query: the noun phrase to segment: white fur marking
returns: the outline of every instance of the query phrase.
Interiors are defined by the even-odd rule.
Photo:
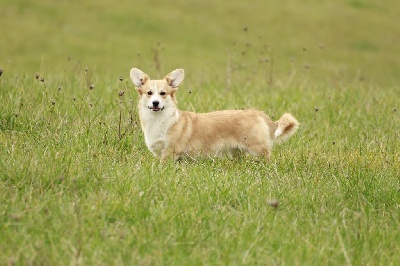
[[[282,128],[278,127],[275,132],[274,135],[276,138],[280,136],[281,135],[283,131],[282,132]]]

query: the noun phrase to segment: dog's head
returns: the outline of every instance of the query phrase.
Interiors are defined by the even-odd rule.
[[[148,108],[153,112],[159,112],[169,107],[176,105],[176,100],[174,95],[184,78],[184,69],[177,69],[173,71],[166,76],[161,80],[151,80],[148,75],[139,69],[133,67],[130,72],[130,77],[138,92],[140,96],[140,105]]]

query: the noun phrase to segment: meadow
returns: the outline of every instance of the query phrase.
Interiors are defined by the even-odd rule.
[[[1,0],[0,5],[0,172],[0,265],[373,265],[396,265],[400,260],[400,115],[399,59],[400,25],[396,23],[400,4],[395,1],[292,1],[288,2],[268,1],[173,1],[80,1],[43,1]],[[161,163],[146,149],[136,107],[138,97],[129,79],[130,67],[138,67],[156,79],[181,66],[186,72],[186,78],[177,95],[179,109],[201,112],[225,109],[259,108],[276,120],[285,112],[291,112],[301,123],[300,129],[290,140],[275,147],[270,160],[242,155],[234,158],[204,158]]]

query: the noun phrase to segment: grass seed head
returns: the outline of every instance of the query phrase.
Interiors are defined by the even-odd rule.
[[[12,266],[16,265],[16,263],[17,259],[15,258],[12,258],[8,259],[7,265]]]
[[[124,91],[121,90],[119,93],[119,95],[121,98],[124,94]]]
[[[274,199],[268,201],[268,205],[272,207],[272,208],[276,208],[280,205],[279,204],[278,200]]]
[[[44,77],[40,77],[39,81],[44,83],[45,79],[44,81]]]
[[[38,80],[40,76],[40,74],[38,73],[35,74],[35,79],[37,79]]]
[[[3,70],[4,69],[0,68],[0,76],[3,74]]]
[[[90,90],[93,90],[94,89],[94,85],[92,83],[89,87]]]

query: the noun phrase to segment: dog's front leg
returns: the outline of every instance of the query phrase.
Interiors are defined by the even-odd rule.
[[[169,148],[166,148],[162,150],[160,159],[161,161],[162,162],[168,161],[166,160],[170,157],[171,153],[171,152]]]
[[[167,160],[169,156],[169,154],[166,150],[165,148],[161,153],[160,157],[160,161],[163,162],[167,161]]]
[[[161,156],[161,162],[166,162],[164,161],[168,160],[171,156],[173,160],[176,161],[180,158],[179,154],[175,152],[175,150],[170,148],[166,148],[162,151]]]

